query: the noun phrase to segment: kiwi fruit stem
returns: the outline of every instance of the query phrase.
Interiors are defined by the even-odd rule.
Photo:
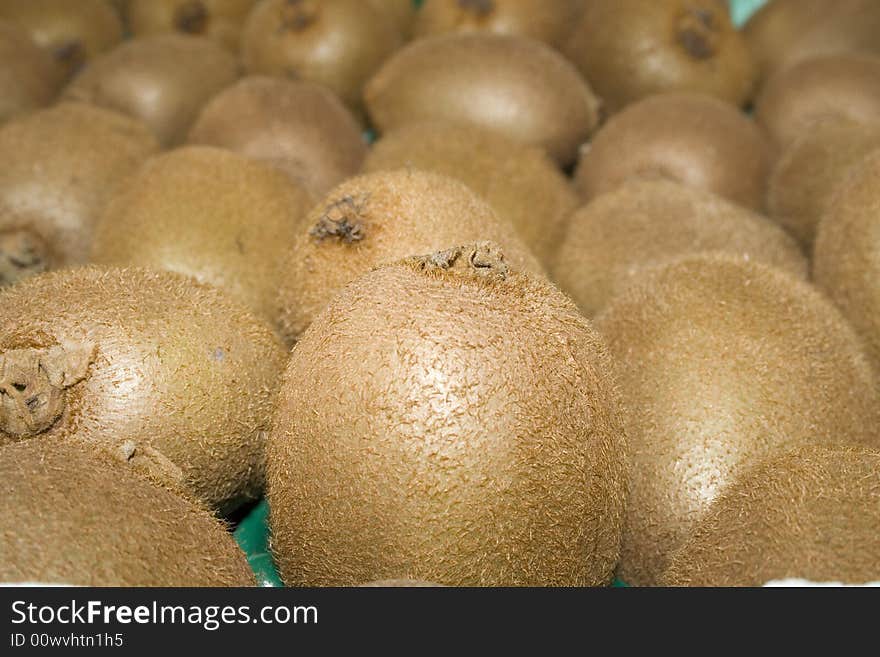
[[[467,276],[484,279],[488,278],[505,279],[509,272],[509,267],[504,261],[502,249],[496,244],[492,242],[480,242],[440,251],[424,256],[418,256],[407,260],[419,270],[427,272],[452,271]]]
[[[175,14],[174,23],[178,29],[184,32],[192,34],[202,34],[206,28],[209,17],[208,11],[200,0],[192,0],[179,8]]]
[[[47,247],[43,241],[31,231],[26,229],[17,229],[0,232],[0,288],[32,275],[49,269],[49,260]]]
[[[330,238],[336,238],[340,241],[349,244],[363,240],[366,236],[366,230],[361,218],[362,214],[362,202],[351,196],[346,196],[330,205],[311,230],[310,235],[320,242]]]
[[[717,53],[719,35],[713,19],[712,13],[704,10],[696,9],[690,9],[681,16],[678,22],[677,29],[678,42],[693,59],[704,60],[712,58]]]
[[[33,437],[50,429],[63,414],[66,404],[66,390],[84,379],[95,356],[95,345],[57,345],[47,348],[31,348],[10,350],[0,355],[0,431],[20,439]]]

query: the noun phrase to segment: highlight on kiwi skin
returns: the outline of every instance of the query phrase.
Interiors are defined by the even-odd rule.
[[[580,21],[569,38],[564,51],[602,98],[605,111],[614,114],[630,104],[653,94],[680,91],[708,94],[738,106],[744,106],[752,96],[757,71],[743,37],[733,25],[726,4],[715,0],[591,0],[585,4]]]
[[[672,553],[687,541],[714,501],[755,461],[810,444],[880,446],[875,428],[880,420],[880,396],[873,371],[857,334],[834,305],[814,287],[769,266],[720,255],[694,255],[648,270],[617,295],[596,320],[596,328],[608,342],[623,400],[623,415],[630,445],[629,494],[620,565],[620,578],[632,585],[655,585],[666,568]]]
[[[267,488],[274,556],[287,585],[343,586],[402,577],[455,586],[541,585],[553,587],[609,584],[618,555],[625,491],[626,440],[620,424],[619,405],[606,346],[569,299],[545,279],[516,269],[496,243],[481,241],[441,249],[383,265],[353,280],[319,312],[292,352],[268,444]]]

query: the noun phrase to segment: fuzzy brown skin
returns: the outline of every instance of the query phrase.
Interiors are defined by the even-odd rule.
[[[27,31],[19,25],[0,20],[0,124],[20,115],[24,115],[49,104],[54,98],[59,86],[59,80],[51,56],[34,42]]]
[[[147,267],[179,272],[222,289],[274,326],[277,322],[277,293],[286,257],[315,199],[282,173],[266,165],[220,149],[205,147],[186,147],[153,158],[134,175],[112,199],[96,228],[91,262],[104,265]]]
[[[560,47],[569,35],[580,12],[580,0],[564,0],[553,2],[542,0],[426,0],[418,14],[414,31],[417,38],[450,32],[488,32],[533,38],[555,47]]]
[[[139,36],[175,32],[209,37],[233,52],[238,52],[240,43],[242,27],[250,11],[258,0],[130,0],[127,9],[128,24],[133,36]]]
[[[589,200],[616,187],[629,178],[665,178],[708,191],[760,212],[764,206],[767,179],[772,165],[773,152],[765,136],[754,122],[730,104],[704,95],[670,93],[656,95],[634,104],[610,119],[583,150],[575,176],[575,185],[585,200]]]
[[[827,299],[808,284],[770,267],[715,255],[690,257],[646,273],[612,301],[595,323],[615,358],[631,448],[628,506],[619,574],[628,584],[655,585],[667,566],[670,554],[688,538],[720,493],[752,462],[804,444],[858,443],[880,447],[876,428],[880,422],[880,401],[875,376],[855,332]]]
[[[460,586],[529,585],[600,585],[609,583],[617,560],[625,493],[626,444],[605,346],[568,298],[544,280],[508,268],[497,246],[482,242],[380,268],[351,283],[326,308],[295,348],[287,371],[269,443],[268,492],[273,555],[287,585],[349,585],[397,577]]]
[[[48,268],[84,263],[88,257],[95,224],[109,199],[123,181],[160,147],[147,128],[139,122],[106,110],[79,103],[62,103],[7,124],[0,131],[0,239],[0,286]],[[14,261],[21,263],[19,267],[9,267]]]
[[[812,130],[817,123],[834,121],[867,123],[876,122],[880,116],[880,57],[855,53],[843,53],[817,57],[795,64],[770,79],[757,99],[755,107],[755,118],[774,142],[783,149],[802,135]]]
[[[744,105],[752,96],[756,75],[756,70],[745,41],[733,25],[727,7],[716,0],[591,0],[584,4],[583,13],[564,50],[569,59],[574,62],[602,100],[606,113],[616,113],[627,105],[653,94],[676,91],[705,93],[736,105]]]
[[[344,285],[377,266],[395,261],[416,253],[431,252],[452,244],[487,239],[502,244],[512,265],[536,273],[543,273],[542,267],[517,234],[513,226],[497,216],[490,206],[460,182],[435,174],[411,169],[367,174],[343,183],[318,204],[307,217],[285,265],[278,297],[279,314],[282,334],[288,341],[295,341],[321,310]]]
[[[17,23],[26,28],[35,42],[52,56],[59,80],[69,79],[85,64],[100,54],[113,48],[123,40],[122,21],[113,8],[104,0],[4,0],[0,5],[0,19]]]
[[[140,119],[146,123],[165,147],[182,142],[202,107],[209,99],[238,78],[239,66],[235,56],[206,37],[172,34],[145,37],[131,40],[93,61],[65,90],[64,97],[108,108]]]
[[[188,143],[219,146],[271,164],[282,170],[317,196],[322,196],[344,180],[355,175],[360,169],[367,151],[359,123],[334,93],[315,83],[260,76],[248,76],[221,92],[205,106],[188,135]]]
[[[802,279],[807,279],[808,264],[797,243],[780,228],[765,218],[712,194],[664,180],[633,180],[608,193],[601,195],[573,214],[553,267],[553,278],[576,302],[586,317],[592,317],[602,310],[615,293],[626,287],[644,269],[685,255],[703,252],[722,252],[748,260],[777,266]]]
[[[716,501],[689,541],[673,557],[661,583],[671,586],[759,586],[776,579],[802,578],[817,582],[831,581],[861,585],[880,578],[880,465],[880,452],[873,450],[809,447],[761,463],[745,474]]]
[[[247,73],[281,76],[312,81],[329,87],[359,116],[363,116],[362,90],[365,83],[387,58],[404,43],[395,20],[388,14],[377,10],[364,0],[264,0],[251,13],[245,26],[242,39],[242,56]]]
[[[813,257],[813,276],[816,284],[828,294],[859,333],[864,341],[876,368],[880,371],[880,258],[878,254],[880,223],[877,208],[880,198],[877,182],[880,171],[880,151],[875,151],[850,170],[832,194],[826,213],[820,222]]]
[[[393,580],[386,580],[376,581],[365,584],[361,584],[360,587],[379,588],[428,588],[441,587],[441,585],[430,582],[411,580],[391,579]]]
[[[414,0],[366,0],[375,10],[390,17],[401,35],[404,39],[408,39],[412,36],[413,28],[417,13]]]
[[[568,165],[576,159],[578,147],[591,135],[599,120],[599,101],[574,67],[549,46],[527,38],[490,34],[450,34],[416,40],[391,57],[369,82],[364,91],[365,101],[375,128],[384,133],[409,123],[439,121],[467,124],[492,130],[517,141],[544,148],[559,164]]]
[[[768,210],[775,220],[798,239],[806,252],[812,253],[817,228],[822,217],[826,212],[835,187],[842,182],[849,170],[871,152],[880,148],[880,122],[868,124],[832,121],[814,125],[791,143],[777,160],[768,184]]]
[[[29,441],[0,449],[0,495],[4,501],[4,511],[0,519],[0,583],[33,582],[105,587],[136,586],[255,586],[255,582],[244,555],[221,522],[200,506],[137,477],[122,465],[82,444],[59,441]]]
[[[147,477],[186,491],[215,509],[226,511],[261,494],[264,471],[264,441],[269,425],[279,377],[287,354],[269,328],[219,290],[174,273],[89,267],[41,274],[0,292],[0,354],[4,403],[0,407],[0,445],[22,440],[44,440],[74,436],[110,453]],[[63,396],[60,415],[47,402],[53,393]],[[20,431],[28,412],[33,431]],[[41,372],[59,372],[45,380]],[[44,361],[41,367],[32,366],[34,358]],[[26,393],[18,401],[12,391]],[[83,377],[83,358],[89,363]]]
[[[384,135],[371,149],[364,166],[365,172],[413,167],[458,179],[489,203],[499,215],[512,223],[525,243],[546,266],[550,263],[562,239],[568,218],[578,205],[579,200],[567,179],[540,148],[526,146],[490,131],[478,127],[435,122],[402,126]]]

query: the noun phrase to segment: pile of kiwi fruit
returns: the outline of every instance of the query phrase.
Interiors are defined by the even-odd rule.
[[[872,0],[767,0],[749,16],[732,0],[5,0],[0,3],[0,496],[0,582],[104,586],[484,587],[489,586],[756,586],[786,578],[857,584],[880,580],[880,12]]]

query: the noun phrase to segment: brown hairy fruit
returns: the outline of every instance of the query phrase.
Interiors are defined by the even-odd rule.
[[[584,4],[583,13],[564,50],[603,100],[603,108],[611,114],[628,105],[652,94],[677,91],[704,93],[737,105],[744,105],[752,96],[756,75],[756,70],[745,40],[732,24],[728,8],[716,0],[591,0]]]
[[[409,169],[368,174],[350,180],[337,187],[310,212],[287,259],[278,296],[282,334],[289,341],[297,340],[313,319],[345,284],[376,267],[418,253],[428,252],[466,241],[491,240],[502,245],[512,266],[536,273],[543,273],[542,267],[516,233],[515,228],[496,214],[489,205],[459,181],[436,174]]]
[[[158,149],[158,144],[145,125],[116,113],[79,103],[63,103],[6,124],[0,130],[0,234],[0,287],[42,270],[84,263],[88,258],[94,226],[105,205],[118,186]]]
[[[120,17],[105,0],[42,0],[3,0],[0,4],[0,19],[20,24],[28,31],[35,42],[52,56],[58,76],[63,80],[68,79],[86,63],[101,53],[113,48],[123,40],[123,27]]]
[[[772,163],[773,152],[762,132],[750,119],[728,103],[704,95],[672,93],[653,96],[632,105],[610,119],[584,149],[575,176],[575,184],[586,201],[613,189],[629,178],[665,178],[714,193],[749,208],[761,211],[764,205],[766,182]]]
[[[29,34],[21,27],[12,23],[0,21],[0,124],[19,115],[26,114],[47,105],[53,100],[58,88],[58,79],[50,55],[34,43]]]
[[[111,109],[143,120],[166,147],[182,142],[204,104],[222,89],[236,81],[239,74],[238,63],[234,55],[205,37],[169,34],[134,39],[95,60],[69,85],[64,94],[65,98],[86,102]]]
[[[244,65],[249,73],[275,75],[307,80],[327,86],[343,100],[345,104],[359,115],[363,115],[362,92],[364,84],[388,56],[402,45],[403,39],[391,14],[377,10],[365,0],[263,0],[250,15],[243,32],[242,49]]]
[[[189,133],[188,143],[223,147],[276,166],[315,194],[324,195],[335,186],[359,171],[367,151],[358,122],[339,99],[331,91],[315,83],[258,76],[250,76],[225,89],[206,105]]]
[[[810,131],[820,122],[876,122],[880,116],[880,57],[854,53],[844,53],[823,56],[803,61],[786,69],[769,80],[756,101],[755,119],[778,145],[784,148],[801,135]]]
[[[880,397],[875,376],[854,331],[831,303],[812,286],[772,267],[719,255],[691,256],[645,273],[611,302],[595,324],[609,345],[624,403],[624,417],[631,448],[628,509],[623,538],[620,573],[623,580],[634,585],[655,585],[667,566],[671,553],[685,542],[720,493],[752,462],[804,444],[858,443],[880,447],[876,428],[880,419]]]
[[[534,38],[555,47],[561,46],[572,30],[573,24],[580,12],[580,0],[564,0],[553,2],[542,0],[426,0],[419,13],[415,25],[415,36],[421,37],[450,32],[489,32]]]
[[[393,22],[404,39],[410,38],[413,31],[413,25],[416,19],[417,13],[415,3],[411,0],[366,0],[375,10],[388,16]]]
[[[134,36],[174,32],[205,36],[214,40],[234,52],[238,52],[243,23],[258,0],[130,0],[127,10],[129,26]]]
[[[789,578],[805,578],[812,581],[861,584],[880,579],[880,453],[874,450],[810,446],[766,461],[748,471],[718,498],[689,541],[673,555],[661,582],[669,586],[760,586],[770,581]]]
[[[0,522],[0,583],[33,582],[101,587],[138,586],[255,586],[254,578],[242,553],[222,522],[201,507],[130,473],[123,465],[83,445],[64,441],[29,441],[0,449],[0,492],[5,506]]]
[[[549,46],[527,38],[483,33],[443,35],[416,40],[391,57],[365,87],[365,101],[374,124],[380,132],[387,132],[408,123],[435,121],[469,124],[496,131],[512,139],[544,148],[559,164],[566,165],[575,161],[578,147],[589,137],[599,121],[599,101],[574,67]]]
[[[369,588],[428,588],[443,587],[441,585],[430,582],[415,580],[395,579],[389,580],[381,580],[359,585],[360,587]]]
[[[456,585],[599,585],[609,583],[617,560],[625,495],[626,445],[605,345],[569,299],[544,279],[518,272],[506,263],[499,247],[486,242],[449,249],[379,268],[350,283],[320,314],[292,353],[268,445],[268,493],[273,553],[284,581],[291,585],[347,585],[396,577]]]
[[[864,340],[873,362],[880,372],[880,254],[877,249],[880,242],[880,217],[877,212],[880,196],[877,180],[880,175],[880,149],[872,153],[851,169],[834,191],[819,225],[813,256],[813,276],[816,284],[826,292],[839,307]]]
[[[0,430],[0,445],[27,439],[39,441],[74,437],[108,453],[150,479],[181,490],[224,512],[261,494],[264,475],[264,442],[286,353],[269,327],[219,290],[172,272],[88,267],[41,274],[0,292]]]
[[[791,142],[776,162],[768,184],[768,209],[773,218],[799,240],[805,250],[811,253],[817,227],[826,210],[834,189],[845,177],[848,171],[871,152],[880,149],[880,114],[876,123],[868,124],[835,121],[816,124]]]
[[[579,201],[568,180],[540,148],[525,145],[480,127],[438,123],[407,124],[386,134],[373,146],[364,164],[364,171],[369,172],[409,167],[437,173],[458,179],[489,203],[501,217],[511,222],[527,245],[543,263],[549,264],[563,236],[568,217],[576,208]]]
[[[230,152],[208,147],[187,147],[153,158],[112,199],[97,226],[92,251],[92,262],[104,265],[145,267],[179,272],[222,289],[271,324],[276,325],[276,298],[284,260],[314,200],[310,194],[279,171]]]
[[[713,194],[664,180],[633,180],[622,185],[615,190],[601,195],[573,214],[551,271],[554,279],[575,301],[586,316],[591,317],[601,311],[618,290],[623,288],[644,269],[685,255],[703,252],[721,252],[741,257],[745,261],[762,262],[779,267],[802,279],[807,278],[807,262],[795,241],[780,228],[762,216],[727,201]]]

